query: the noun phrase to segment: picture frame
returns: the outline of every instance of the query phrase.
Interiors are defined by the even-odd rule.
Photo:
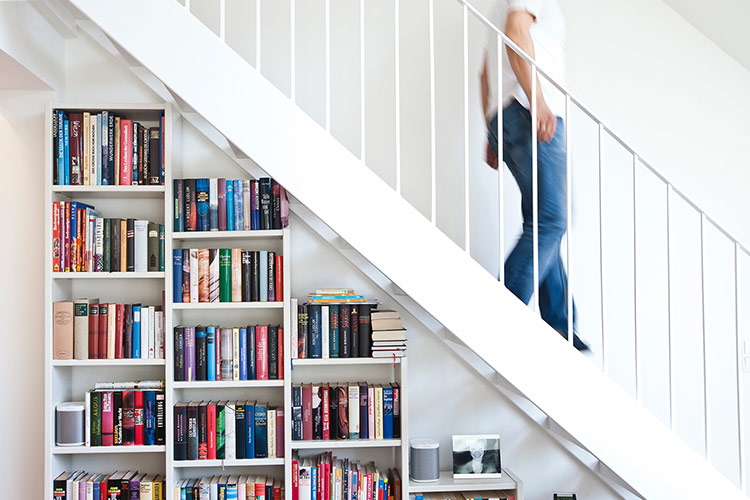
[[[502,477],[500,446],[500,434],[478,434],[474,435],[452,435],[453,478],[458,479],[497,478]]]
[[[554,493],[553,496],[553,500],[577,500],[577,498],[576,494],[572,493]]]

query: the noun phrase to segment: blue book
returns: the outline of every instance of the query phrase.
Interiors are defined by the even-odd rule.
[[[197,231],[210,231],[210,218],[209,183],[209,179],[205,178],[200,178],[195,180],[196,188],[197,226]]]
[[[70,171],[69,134],[69,120],[65,118],[63,125],[63,151],[64,171],[68,176]]]
[[[134,304],[132,308],[133,321],[132,326],[132,357],[138,359],[142,358],[141,345],[141,304]]]
[[[109,114],[106,110],[101,113],[101,120],[97,119],[101,127],[99,129],[100,133],[101,155],[101,185],[110,185],[110,177],[109,152],[111,146],[109,144]]]
[[[259,281],[260,285],[260,295],[259,300],[262,302],[268,302],[268,251],[262,250],[259,253],[259,271],[260,277]]]
[[[58,185],[65,185],[69,184],[69,173],[65,171],[64,132],[64,113],[61,111],[57,111],[57,125],[56,123],[57,131],[57,142],[56,146],[57,150],[57,158],[58,180]]]
[[[101,135],[102,127],[102,115],[100,112],[96,117],[96,122],[99,148],[98,146],[96,153],[97,170],[97,174],[96,185],[102,185],[103,164],[102,163],[102,139],[101,141],[102,133]]]
[[[152,390],[144,391],[144,428],[143,445],[155,445],[156,414],[156,391]]]
[[[229,231],[235,230],[234,201],[234,184],[232,180],[228,179],[226,181],[226,207],[227,229]]]
[[[248,380],[257,380],[256,369],[256,351],[255,353],[256,335],[255,326],[249,326],[247,330],[248,359]]]
[[[240,373],[240,380],[248,380],[247,363],[247,328],[239,328],[239,345],[240,351],[239,355]]]
[[[238,500],[238,488],[236,483],[232,483],[227,485],[225,495],[225,500]]]
[[[393,388],[388,386],[383,388],[383,439],[393,439]]]
[[[234,217],[235,221],[234,225],[236,230],[244,230],[243,209],[243,193],[242,180],[233,180],[234,187]]]
[[[311,475],[311,494],[310,499],[317,499],[318,481],[318,468],[317,466],[310,467]]]
[[[216,379],[216,327],[210,326],[206,328],[207,359],[207,381],[215,381]]]
[[[256,230],[261,229],[260,214],[260,205],[259,182],[256,180],[250,182],[251,210],[251,229]]]
[[[255,458],[266,458],[268,455],[267,450],[267,409],[266,405],[260,404],[256,404],[255,409]]]
[[[173,302],[178,303],[182,302],[183,270],[183,260],[182,249],[173,249]]]
[[[322,358],[322,341],[321,334],[322,330],[321,325],[321,305],[309,304],[308,307],[308,331],[309,337],[308,341],[309,349],[310,358]]]
[[[101,483],[100,478],[97,477],[95,482],[93,484],[93,498],[101,498]]]
[[[246,420],[246,439],[244,445],[246,458],[260,458],[256,456],[255,420],[254,416],[256,409],[255,402],[251,402],[247,401],[245,406]]]
[[[226,499],[227,484],[222,482],[220,482],[217,486],[218,498],[221,499]],[[228,476],[219,476],[222,478],[227,478],[228,480]]]

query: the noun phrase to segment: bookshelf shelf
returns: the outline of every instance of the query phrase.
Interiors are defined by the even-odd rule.
[[[112,197],[140,199],[149,198],[160,199],[164,197],[165,190],[165,186],[136,185],[132,186],[121,186],[121,185],[107,186],[55,185],[51,190],[55,193],[62,194],[71,197],[78,196],[96,198],[108,198]]]
[[[175,310],[216,310],[239,309],[283,309],[285,306],[285,302],[280,301],[278,302],[220,302],[198,303],[174,303],[171,307]]]
[[[272,466],[281,466],[285,464],[284,458],[267,458],[263,459],[240,459],[218,460],[196,460],[174,461],[174,468],[195,468],[218,467],[249,467]]]
[[[81,446],[70,446],[72,447],[57,446],[53,447],[52,453],[56,455],[93,454],[121,454],[144,453],[164,453],[167,447],[163,445],[143,446],[97,446],[93,447]]]
[[[498,478],[476,479],[454,479],[451,471],[441,471],[439,480],[432,482],[421,482],[409,481],[409,493],[448,492],[494,490],[516,490],[520,486],[515,476],[504,468],[502,477]]]
[[[259,388],[284,387],[284,380],[248,380],[246,381],[202,381],[180,382],[175,382],[172,384],[174,389],[211,389],[234,388]]]
[[[51,364],[57,367],[119,367],[124,366],[128,367],[149,366],[165,366],[165,359],[103,359],[77,360],[73,360],[53,360]]]
[[[52,272],[52,278],[55,279],[158,279],[162,280],[166,277],[164,272]]]
[[[176,232],[173,233],[173,239],[180,241],[205,240],[240,239],[268,239],[273,238],[280,239],[283,235],[283,230],[252,230],[250,231],[208,231]]]
[[[332,366],[363,365],[389,365],[400,364],[403,358],[374,358],[364,358],[341,358],[313,359],[309,358],[305,359],[296,359],[292,360],[292,364],[294,367],[303,366]]]
[[[392,448],[399,447],[403,444],[401,439],[385,439],[381,440],[321,440],[299,441],[293,441],[291,446],[293,450],[311,449],[316,450],[339,449],[372,448]]]

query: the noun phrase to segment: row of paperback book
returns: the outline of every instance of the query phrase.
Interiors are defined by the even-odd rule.
[[[409,494],[409,500],[515,500],[515,496],[509,492],[503,491],[477,491],[457,492],[432,492],[413,494]]]
[[[58,500],[166,500],[165,480],[163,475],[142,473],[135,471],[118,471],[109,474],[89,473],[85,471],[66,471],[57,476],[53,481],[53,499]]]
[[[173,294],[174,302],[194,303],[203,302],[264,302],[283,301],[283,257],[272,251],[259,251],[224,248],[220,249],[173,249]]]
[[[292,463],[292,500],[401,500],[402,487],[400,474],[397,469],[391,468],[385,472],[373,463],[364,464],[348,459],[337,459],[330,451],[320,455],[311,457],[301,457],[294,455]]]
[[[133,383],[97,383],[93,391],[88,391],[85,396],[85,436],[87,446],[98,446],[165,445],[165,398],[162,381]]]
[[[265,476],[239,475],[215,475],[210,477],[183,479],[177,482],[174,488],[174,500],[285,500],[283,481]]]
[[[53,147],[54,155],[53,184],[60,185],[160,185],[164,183],[164,114],[160,113],[158,126],[147,127],[130,119],[120,117],[109,111],[93,112],[80,112],[57,110],[53,113]]]
[[[193,460],[279,458],[284,457],[284,408],[275,408],[266,403],[251,401],[201,401],[199,402],[179,402],[174,407],[174,460]]]
[[[69,360],[102,359],[164,359],[164,314],[160,306],[150,306],[135,304],[100,303],[99,299],[80,298],[72,301],[53,302],[53,359]]]
[[[54,272],[153,272],[164,271],[164,255],[165,241],[164,226],[145,220],[110,218],[103,218],[95,207],[79,202],[54,201],[52,209],[52,252]]]
[[[288,226],[289,214],[288,200],[284,188],[270,178],[261,178],[257,180],[236,180],[220,178],[200,178],[196,179],[174,179],[174,231],[236,231],[281,229]]]
[[[357,382],[353,383],[312,384],[293,385],[292,390],[292,440],[396,439],[400,438],[400,386],[396,383],[378,385]]]
[[[224,328],[213,326],[179,326],[174,328],[174,381],[233,381],[256,380],[282,380],[284,375],[283,329],[277,325],[254,325],[240,328]]]

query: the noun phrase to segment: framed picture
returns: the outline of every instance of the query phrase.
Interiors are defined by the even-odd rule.
[[[553,500],[577,500],[576,494],[570,493],[555,493],[553,496]]]
[[[486,434],[484,435],[452,435],[452,442],[453,472],[453,477],[458,479],[483,478],[501,478],[500,438],[499,434]]]

